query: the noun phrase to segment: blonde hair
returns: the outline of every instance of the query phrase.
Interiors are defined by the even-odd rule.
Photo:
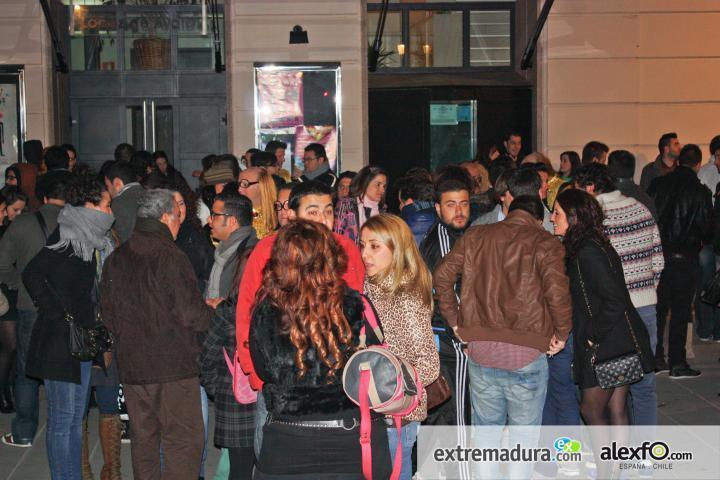
[[[416,244],[412,233],[405,221],[395,215],[384,213],[372,217],[366,221],[361,230],[368,230],[378,235],[385,246],[389,248],[392,253],[392,264],[384,271],[379,273],[369,280],[376,285],[384,282],[387,278],[391,278],[391,284],[388,289],[389,293],[394,294],[404,292],[419,296],[425,305],[432,309],[433,305],[432,286],[432,276],[425,263]]]
[[[277,214],[274,205],[277,198],[277,190],[272,175],[263,168],[262,167],[258,177],[258,185],[261,198],[259,210],[261,214],[265,229],[268,232],[273,232],[277,225]]]

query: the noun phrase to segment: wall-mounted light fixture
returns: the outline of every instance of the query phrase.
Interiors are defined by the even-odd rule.
[[[405,53],[405,45],[402,43],[398,44],[397,43],[396,50],[397,48],[398,55],[403,56]]]
[[[307,31],[303,30],[303,28],[299,25],[295,25],[290,33],[289,38],[289,44],[305,44],[309,43]]]

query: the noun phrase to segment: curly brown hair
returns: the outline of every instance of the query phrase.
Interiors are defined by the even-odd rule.
[[[264,270],[262,285],[257,294],[257,303],[266,300],[282,312],[280,323],[281,332],[288,336],[295,349],[295,364],[301,377],[308,373],[305,358],[309,348],[314,349],[317,357],[328,369],[329,378],[334,377],[344,366],[345,354],[352,341],[352,332],[343,311],[343,301],[346,284],[342,277],[347,267],[347,256],[342,247],[336,243],[330,230],[318,223],[297,219],[280,229],[271,252],[271,257]]]
[[[569,226],[563,240],[567,258],[574,258],[586,240],[594,240],[602,246],[611,246],[605,233],[603,224],[604,214],[601,206],[591,194],[579,189],[567,189],[558,195],[556,201],[565,213]]]

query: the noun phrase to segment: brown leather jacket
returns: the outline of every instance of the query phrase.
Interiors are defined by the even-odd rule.
[[[562,341],[566,340],[572,326],[572,307],[568,278],[565,271],[563,246],[528,213],[521,210],[515,210],[503,221],[495,224],[472,227],[456,242],[451,252],[445,256],[434,272],[434,286],[442,315],[463,341],[495,341],[531,347],[546,352],[553,334]],[[459,306],[453,287],[458,276],[462,277]]]

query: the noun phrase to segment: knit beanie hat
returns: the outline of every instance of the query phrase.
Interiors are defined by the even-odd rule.
[[[232,169],[228,167],[220,165],[215,165],[203,173],[203,179],[205,185],[211,185],[224,184],[235,181]]]

